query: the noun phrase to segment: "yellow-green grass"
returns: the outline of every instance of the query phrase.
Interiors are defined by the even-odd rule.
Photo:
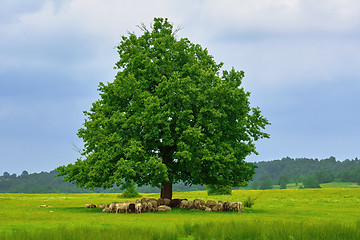
[[[331,183],[326,183],[320,184],[320,187],[323,188],[360,188],[360,184],[359,186],[356,182],[329,182]],[[303,189],[303,183],[297,183],[299,184],[294,183],[290,183],[286,185],[287,190],[288,189],[298,189],[302,187]],[[273,188],[276,189],[280,189],[280,185],[273,185]]]
[[[102,213],[100,209],[87,209],[83,207],[87,203],[97,204],[129,200],[119,198],[117,194],[0,194],[0,239],[146,239],[308,239],[360,239],[360,189],[342,188],[327,188],[325,189],[313,189],[259,190],[235,190],[231,196],[208,196],[206,191],[174,193],[174,198],[187,198],[191,200],[197,198],[206,200],[243,201],[248,197],[256,197],[255,205],[251,209],[245,208],[245,213],[220,212],[206,212],[195,210],[181,210],[175,209],[170,212],[158,212],[138,214],[126,214]],[[149,197],[158,198],[160,194],[143,194],[143,197]],[[51,208],[39,208],[41,204],[51,205]]]
[[[360,188],[360,186],[355,182],[329,182],[331,183],[326,183],[320,184],[321,188]]]

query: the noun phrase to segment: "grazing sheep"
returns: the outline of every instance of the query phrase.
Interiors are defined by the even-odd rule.
[[[206,202],[206,206],[212,209],[213,207],[217,205],[217,203],[215,201],[209,200]]]
[[[148,201],[150,202],[147,202],[147,210],[145,211],[149,212],[152,212],[153,211],[153,207],[152,202]]]
[[[85,204],[85,208],[96,208],[96,205],[92,204]]]
[[[104,212],[112,212],[112,210],[110,208],[106,207],[101,211]]]
[[[129,213],[129,204],[127,203],[116,203],[115,205],[116,213],[121,213],[126,212],[124,213]]]
[[[158,211],[171,211],[171,208],[168,206],[164,205],[160,205],[158,208]]]
[[[179,208],[180,204],[182,200],[188,200],[186,199],[172,199],[170,202],[170,207],[172,208],[176,207],[174,208]]]
[[[169,206],[170,206],[170,204],[171,200],[166,198],[159,198],[158,201],[158,206],[164,205]]]
[[[147,202],[149,198],[142,198],[141,201],[141,203],[146,202]]]
[[[120,203],[118,202],[112,202],[114,203],[110,203],[108,207],[110,209],[109,212],[116,212],[116,204]]]
[[[221,202],[217,204],[212,208],[212,211],[217,212],[219,212],[223,211],[223,205]]]
[[[170,206],[171,200],[167,198],[164,198],[163,201],[163,205]]]
[[[242,202],[234,202],[229,205],[229,210],[233,212],[237,209],[238,209],[238,212],[242,212]]]
[[[204,211],[209,212],[213,211],[212,210],[211,208],[207,207],[206,207]]]
[[[135,213],[135,209],[136,211],[135,207],[135,203],[130,203],[128,204],[129,212],[130,213]]]
[[[148,202],[143,202],[141,203],[142,207],[142,212],[151,212],[153,209],[152,203],[150,201]]]
[[[194,202],[194,208],[197,209],[201,209],[206,206],[206,204],[204,200],[199,199],[195,199]],[[204,209],[205,211],[205,208]]]
[[[106,204],[100,204],[96,207],[98,208],[102,208],[103,210],[106,206]]]
[[[148,203],[149,201],[152,205],[152,210],[150,211],[157,211],[158,205],[158,201],[156,199],[150,198],[149,200],[148,198]]]
[[[140,202],[136,202],[135,205],[135,213],[141,213],[142,211],[142,204]]]
[[[148,212],[148,208],[149,210],[148,206],[148,202],[141,202],[142,212]]]
[[[162,198],[160,198],[156,201],[158,202],[158,206],[165,205],[164,203],[164,199]]]
[[[231,204],[231,203],[232,202],[228,201],[224,203],[223,206],[224,211],[229,211],[230,209],[229,208]]]
[[[182,200],[179,205],[180,210],[181,209],[184,209],[188,207],[188,201],[186,200]]]
[[[242,212],[243,211],[242,206],[243,205],[242,202],[238,202],[238,212]]]
[[[131,201],[126,201],[125,203],[129,205],[129,213],[134,213],[135,211],[135,203]]]
[[[195,209],[194,205],[194,201],[189,201],[188,208],[189,209]]]

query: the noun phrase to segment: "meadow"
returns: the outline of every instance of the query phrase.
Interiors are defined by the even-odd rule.
[[[129,200],[120,198],[118,194],[62,194],[0,194],[0,239],[104,239],[248,239],[360,239],[360,188],[325,188],[321,189],[252,190],[234,190],[231,196],[208,196],[206,191],[174,193],[174,198],[187,198],[191,200],[198,198],[206,200],[243,201],[249,197],[256,198],[255,204],[250,208],[245,208],[243,213],[223,212],[205,212],[197,210],[186,210],[174,209],[170,212],[157,212],[137,214],[126,214],[104,213],[99,209],[88,209],[83,206],[88,203],[98,204]],[[142,197],[159,198],[159,194],[142,194]],[[39,208],[41,204],[51,205],[49,208]]]

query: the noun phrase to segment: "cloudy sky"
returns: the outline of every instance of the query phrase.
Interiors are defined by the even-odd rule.
[[[255,1],[237,0],[185,0],[181,1],[169,0],[101,0],[34,0],[30,1],[10,0],[0,0],[0,173],[7,171],[11,173],[51,171],[58,166],[74,162],[79,155],[73,148],[73,144],[81,147],[81,141],[75,136],[84,121],[83,111],[89,109],[92,102],[98,98],[98,82],[112,82],[115,74],[114,64],[119,58],[114,48],[128,31],[140,32],[135,26],[144,23],[149,26],[154,17],[166,17],[176,26],[181,25],[182,29],[178,35],[206,47],[217,62],[224,62],[227,69],[245,70],[244,88],[251,92],[250,100],[253,106],[259,106],[272,125],[267,128],[272,138],[257,142],[258,156],[249,156],[248,161],[273,160],[288,156],[295,158],[304,157],[321,159],[333,156],[338,160],[353,159],[360,155],[360,0],[259,0]]]

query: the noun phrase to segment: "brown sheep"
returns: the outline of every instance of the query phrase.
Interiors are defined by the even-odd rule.
[[[206,204],[204,200],[199,199],[195,199],[194,202],[194,208],[197,209],[203,209],[201,208],[206,207]]]
[[[179,205],[179,208],[182,209],[187,209],[189,205],[189,201],[185,200],[182,200]]]
[[[212,208],[212,211],[217,212],[219,212],[223,211],[223,205],[221,202],[217,204]]]
[[[223,205],[224,211],[229,211],[230,209],[229,208],[231,204],[231,202],[229,201],[225,202]]]
[[[173,208],[179,208],[180,204],[182,200],[188,200],[186,199],[172,199],[170,203],[170,207]]]
[[[217,205],[217,203],[215,201],[209,200],[206,202],[206,206],[212,209],[213,207]]]
[[[166,198],[159,198],[158,201],[158,206],[163,205],[170,206],[170,204],[171,200]]]

